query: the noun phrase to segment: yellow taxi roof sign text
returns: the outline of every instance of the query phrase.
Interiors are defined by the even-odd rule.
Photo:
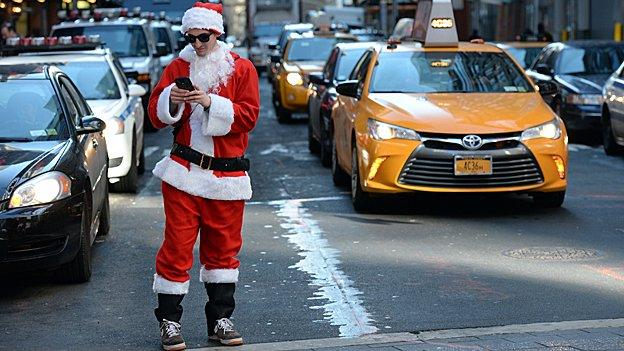
[[[458,38],[451,0],[419,0],[416,12],[412,36],[414,40],[422,42],[425,47],[458,47]]]

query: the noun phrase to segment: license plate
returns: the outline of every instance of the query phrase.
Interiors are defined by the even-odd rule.
[[[492,156],[455,156],[454,163],[454,173],[456,176],[477,175],[492,175]]]

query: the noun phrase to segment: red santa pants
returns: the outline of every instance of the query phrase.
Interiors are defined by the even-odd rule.
[[[200,281],[208,283],[234,283],[238,281],[238,268],[240,264],[236,257],[242,245],[242,238],[241,233],[244,208],[244,200],[212,200],[188,194],[162,181],[162,190],[166,220],[165,225],[164,240],[156,258],[156,274],[154,280],[154,291],[158,293],[171,294],[187,294],[190,277],[188,273],[193,264],[193,250],[198,234],[200,235],[200,261],[202,265],[200,272]]]

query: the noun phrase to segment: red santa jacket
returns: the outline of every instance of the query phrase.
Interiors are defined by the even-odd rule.
[[[259,89],[257,73],[251,62],[230,51],[225,43],[219,42],[217,50],[207,58],[198,57],[190,45],[181,52],[179,57],[166,67],[158,84],[154,89],[149,102],[149,117],[155,128],[163,128],[179,121],[183,124],[175,138],[176,143],[188,146],[205,154],[216,157],[234,157],[243,156],[248,145],[248,134],[255,126],[259,112]],[[205,170],[194,164],[175,156],[167,156],[157,163],[153,171],[154,175],[171,185],[190,194],[210,199],[225,200],[239,200],[251,198],[252,192],[249,177],[245,171],[229,172]],[[209,93],[212,103],[207,113],[200,104],[179,104],[176,116],[171,116],[169,106],[170,91],[177,77],[189,77],[193,83]]]

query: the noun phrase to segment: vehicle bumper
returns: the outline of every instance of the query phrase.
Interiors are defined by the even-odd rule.
[[[125,133],[114,135],[110,135],[106,136],[107,142],[107,149],[109,157],[109,161],[108,178],[118,178],[127,175],[131,167],[132,155],[132,131],[133,133],[132,125],[125,124]]]
[[[50,204],[14,209],[10,209],[0,212],[0,270],[4,272],[11,271],[46,270],[55,268],[73,259],[78,251],[80,243],[81,221],[84,204],[84,194],[78,194],[66,199]]]
[[[462,151],[429,149],[420,141],[399,140],[377,141],[368,138],[363,143],[358,142],[360,169],[363,190],[372,193],[440,192],[457,193],[550,192],[566,190],[567,184],[567,147],[566,136],[555,140],[537,139],[523,142],[512,150],[503,149],[488,151]],[[494,171],[493,176],[480,176],[470,180],[465,180],[472,176],[455,176],[453,172],[454,155],[492,156]],[[406,181],[407,163],[416,159],[421,160],[433,160],[432,164],[448,173],[438,178],[434,178],[427,176],[419,181]],[[498,161],[508,161],[508,156],[526,160],[526,175],[520,182],[515,178],[511,182],[504,176],[502,180],[497,172]],[[559,175],[553,156],[560,157],[564,164],[565,172],[563,180]],[[374,164],[380,162],[375,174]],[[426,172],[432,170],[419,169]]]
[[[602,127],[601,124],[601,105],[567,105],[562,108],[562,118],[565,122],[567,128],[573,130],[600,131]]]
[[[297,85],[295,86],[288,83],[285,78],[286,77],[278,77],[280,86],[280,102],[282,107],[292,112],[303,112],[307,111],[308,95],[308,88],[304,85]]]

